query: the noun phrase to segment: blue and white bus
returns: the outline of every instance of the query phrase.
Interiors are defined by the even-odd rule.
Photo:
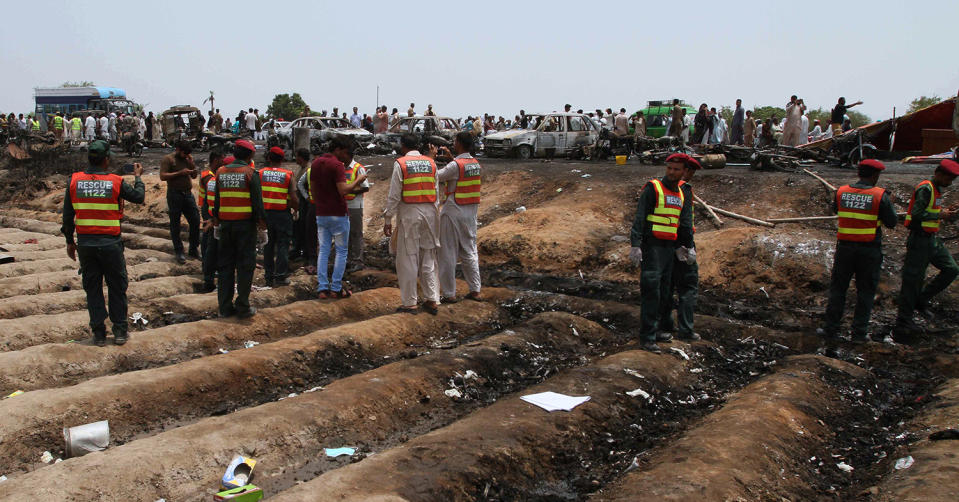
[[[35,88],[35,115],[41,123],[41,127],[45,129],[48,118],[58,112],[62,112],[68,119],[73,113],[85,110],[96,110],[101,112],[132,113],[138,113],[141,109],[136,103],[128,99],[123,89],[112,87],[86,86],[84,87],[69,87]]]

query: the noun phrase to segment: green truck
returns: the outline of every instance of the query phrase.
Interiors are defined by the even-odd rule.
[[[666,125],[671,113],[672,107],[672,100],[662,100],[660,101],[648,101],[647,107],[641,110],[646,120],[647,128],[647,136],[657,138],[667,135]],[[688,105],[680,99],[679,106],[686,110],[688,116],[692,119],[695,115],[697,111],[694,107]],[[690,138],[694,133],[694,126],[690,125]]]

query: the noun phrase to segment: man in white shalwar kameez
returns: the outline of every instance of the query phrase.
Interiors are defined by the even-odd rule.
[[[437,203],[439,199],[436,177],[436,166],[431,158],[423,156],[417,149],[417,137],[405,134],[401,139],[401,157],[394,162],[388,197],[384,210],[384,233],[391,237],[394,232],[392,224],[393,216],[397,219],[396,232],[395,261],[402,303],[398,311],[414,313],[417,309],[417,278],[424,296],[423,310],[435,315],[438,311],[439,294],[437,285],[436,257],[439,240]]]
[[[462,271],[469,288],[467,299],[478,300],[481,286],[476,239],[478,210],[480,197],[480,164],[469,154],[473,141],[469,133],[461,132],[455,137],[453,146],[456,158],[438,171],[437,177],[447,197],[441,206],[440,221],[439,277],[440,281],[442,303],[456,303],[456,283],[455,278],[456,264],[458,260],[462,262]]]
[[[801,118],[805,109],[802,100],[798,100],[797,96],[793,95],[789,103],[786,107],[786,113],[785,122],[783,126],[783,136],[780,144],[786,146],[797,146],[801,144],[800,137],[802,133]]]
[[[89,142],[96,140],[95,128],[96,130],[96,120],[93,116],[88,114],[85,119],[84,125],[85,127],[85,135],[84,139]]]

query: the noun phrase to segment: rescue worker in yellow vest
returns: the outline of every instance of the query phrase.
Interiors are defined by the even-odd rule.
[[[289,247],[293,229],[293,222],[291,211],[295,212],[299,209],[293,172],[281,166],[286,153],[279,147],[273,146],[267,154],[267,166],[259,170],[267,226],[268,240],[263,249],[265,280],[267,286],[289,285]]]
[[[883,260],[881,226],[894,229],[898,222],[896,211],[889,194],[876,185],[885,165],[877,160],[865,159],[858,166],[859,182],[840,187],[836,192],[832,207],[838,213],[837,228],[837,243],[827,306],[822,327],[817,329],[817,335],[829,339],[836,339],[839,335],[850,280],[855,276],[857,297],[852,326],[852,342],[861,343],[869,340],[869,322],[880,277],[881,265]]]
[[[669,292],[662,301],[663,308],[660,331],[667,332],[677,331],[678,338],[691,341],[700,340],[701,336],[694,331],[694,314],[698,291],[699,278],[695,244],[692,239],[689,247],[679,247],[674,258],[671,285]],[[667,162],[671,161],[680,161],[684,163],[683,177],[679,184],[685,200],[694,200],[693,191],[690,182],[697,170],[702,168],[701,164],[695,159],[683,153],[676,153],[667,158]],[[672,318],[672,310],[676,308],[676,323]],[[678,301],[674,301],[673,291],[677,291]],[[693,226],[693,236],[695,233],[695,226]]]
[[[237,140],[233,150],[234,162],[219,168],[216,173],[214,208],[212,216],[213,225],[219,227],[218,260],[218,279],[217,284],[219,311],[221,318],[236,315],[241,318],[251,317],[257,311],[250,304],[249,299],[256,263],[257,227],[266,230],[265,214],[259,177],[251,165],[255,147],[249,140]],[[234,287],[237,294],[234,301]]]
[[[40,123],[35,117],[31,116],[29,120],[31,125],[31,131],[35,133],[39,133],[41,129],[40,124]]]
[[[212,211],[215,204],[216,181],[215,174],[220,167],[232,163],[235,159],[231,156],[226,159],[220,150],[212,150],[209,156],[209,164],[207,169],[201,172],[198,182],[198,204],[203,222],[201,226],[202,233],[200,242],[202,265],[202,272],[204,280],[203,292],[211,292],[216,289],[215,278],[217,269],[218,245],[212,222]]]
[[[446,197],[441,207],[440,222],[439,275],[442,303],[456,303],[456,286],[455,275],[457,262],[461,260],[463,276],[469,288],[466,299],[479,300],[481,286],[476,239],[478,209],[480,201],[481,183],[481,166],[469,153],[473,145],[473,137],[469,132],[461,131],[454,137],[453,147],[456,158],[438,171],[437,176]]]
[[[401,137],[401,157],[394,163],[389,192],[384,211],[384,234],[391,237],[396,231],[395,261],[402,303],[399,312],[417,312],[417,277],[424,296],[423,310],[435,315],[438,311],[439,297],[436,268],[436,255],[439,242],[437,203],[438,197],[436,166],[433,160],[417,151],[418,141],[415,136],[407,134]],[[392,221],[395,215],[398,223],[394,231]]]
[[[642,349],[657,353],[662,352],[656,342],[666,342],[672,340],[672,335],[659,331],[662,312],[662,302],[671,290],[671,281],[674,259],[678,248],[692,249],[693,244],[692,229],[692,201],[687,199],[678,185],[684,173],[685,163],[674,158],[667,162],[665,175],[660,179],[653,179],[646,184],[641,193],[630,235],[631,247],[629,256],[632,263],[641,267],[641,324],[639,333]]]
[[[93,141],[88,148],[89,166],[82,172],[77,172],[72,175],[63,204],[63,221],[61,230],[66,240],[68,257],[75,260],[79,257],[83,288],[86,293],[88,311],[94,344],[103,347],[106,343],[106,330],[104,322],[109,314],[115,345],[124,345],[128,336],[126,291],[128,282],[120,224],[124,200],[137,204],[144,203],[145,189],[141,177],[144,168],[139,164],[134,164],[134,183],[132,187],[118,175],[108,173],[112,155],[109,144],[104,141]],[[109,310],[105,305],[103,295],[104,279],[108,289]],[[78,236],[74,241],[74,230]]]
[[[81,139],[82,123],[81,119],[78,117],[74,117],[70,120],[71,132],[71,141],[74,143],[79,143]]]
[[[902,270],[902,283],[899,299],[897,322],[892,336],[898,341],[910,341],[909,337],[923,331],[913,320],[913,313],[918,310],[925,319],[933,318],[928,306],[931,298],[948,287],[959,274],[959,267],[938,235],[942,222],[954,220],[959,212],[959,202],[944,209],[942,189],[949,187],[959,174],[959,163],[947,159],[940,162],[931,180],[924,180],[917,186],[911,198],[905,224],[910,230]],[[927,269],[930,264],[939,269],[939,274],[923,287]]]
[[[364,268],[363,253],[364,249],[363,230],[364,194],[370,190],[369,182],[365,180],[354,191],[345,195],[350,225],[348,244],[347,272],[353,272]],[[367,168],[355,160],[353,151],[348,151],[349,160],[344,162],[346,179],[348,184],[353,184],[359,175],[367,176]]]
[[[57,112],[56,115],[51,118],[48,128],[54,134],[55,138],[58,143],[62,141],[64,133],[65,122],[61,112]]]

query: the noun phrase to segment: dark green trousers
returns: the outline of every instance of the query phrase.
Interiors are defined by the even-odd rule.
[[[659,329],[664,300],[671,293],[671,281],[675,256],[675,247],[670,244],[664,245],[657,243],[645,244],[642,247],[643,257],[641,268],[640,286],[641,290],[641,315],[640,338],[644,341],[655,341],[656,334]]]
[[[225,316],[234,313],[241,313],[249,311],[250,307],[249,299],[256,263],[256,248],[257,230],[253,220],[247,221],[220,221],[220,238],[218,244],[218,277],[217,286],[219,309],[220,314]],[[234,287],[236,291],[236,297],[234,301]]]
[[[824,329],[832,334],[840,331],[842,317],[844,312],[847,292],[851,279],[855,276],[857,297],[852,326],[855,335],[868,335],[868,327],[880,276],[881,266],[883,259],[881,246],[871,246],[845,242],[838,242],[834,259],[828,301],[824,319]]]
[[[293,232],[293,223],[292,216],[289,211],[267,210],[266,217],[268,236],[268,241],[263,250],[265,276],[267,281],[281,280],[287,277],[289,273],[288,269],[290,240]]]
[[[127,316],[128,307],[126,294],[128,282],[123,243],[121,241],[107,246],[78,246],[77,253],[80,264],[83,288],[86,293],[88,314],[90,319],[90,327],[94,332],[105,329],[104,321],[109,315],[114,335],[128,333]],[[105,279],[108,290],[109,314],[105,304],[103,294],[103,283]]]
[[[209,231],[203,232],[201,236],[202,266],[202,271],[205,285],[210,286],[215,285],[215,279],[218,266],[218,242],[214,236],[214,229],[211,227]]]
[[[678,331],[681,336],[688,336],[694,333],[694,315],[698,292],[699,277],[698,272],[698,263],[684,263],[674,258],[671,287],[669,292],[662,301],[663,306],[660,323],[662,331],[671,331],[675,328],[672,317],[672,309],[676,308],[676,323],[678,327]],[[678,298],[678,302],[674,297],[674,291]]]
[[[925,308],[931,298],[945,289],[959,274],[959,267],[939,237],[931,234],[921,234],[913,231],[907,239],[907,249],[902,268],[902,285],[899,297],[898,319],[911,319],[916,308]],[[939,273],[923,287],[927,270],[930,264],[938,269]]]

